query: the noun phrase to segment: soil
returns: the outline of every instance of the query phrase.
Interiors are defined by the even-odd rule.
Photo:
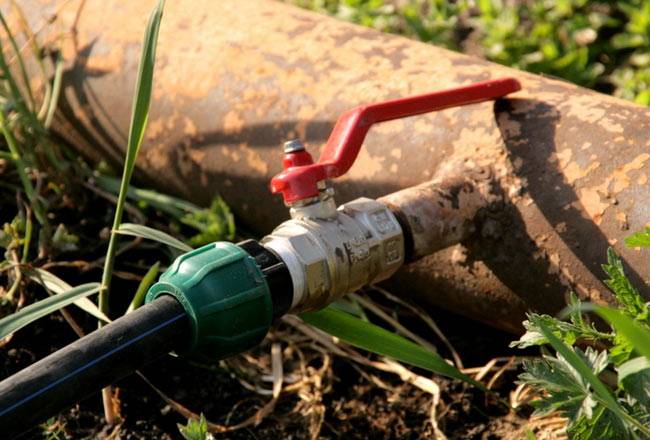
[[[405,439],[436,438],[430,421],[431,395],[403,381],[394,374],[381,372],[340,357],[333,357],[331,365],[325,369],[319,396],[307,405],[297,392],[282,394],[273,411],[258,424],[214,436],[226,439],[311,438],[317,433],[318,438],[373,439]],[[170,398],[197,413],[203,413],[210,422],[225,425],[235,425],[254,415],[271,398],[247,389],[240,383],[241,371],[234,373],[241,364],[263,369],[268,365],[271,344],[278,341],[285,349],[294,344],[313,343],[285,324],[279,324],[260,347],[245,356],[211,366],[201,365],[185,359],[168,356],[140,370],[148,381]],[[137,374],[118,382],[123,420],[117,428],[107,428],[102,419],[101,398],[98,394],[81,402],[50,420],[47,425],[51,439],[62,438],[181,439],[177,423],[186,424],[186,418],[178,413]],[[434,381],[440,386],[442,403],[438,407],[438,425],[449,439],[485,439],[518,438],[523,420],[483,393],[460,382],[433,375]],[[0,353],[0,374],[5,377],[77,338],[61,315],[55,314],[19,331]],[[440,310],[433,310],[432,315],[459,352],[466,366],[482,366],[495,356],[522,355],[507,348],[513,336]],[[501,397],[507,399],[508,392],[514,389],[517,372],[509,371],[497,382],[496,389]],[[43,439],[44,425],[36,428],[20,438]],[[308,356],[308,368],[322,369],[322,359],[312,354]],[[92,329],[95,323],[74,310],[70,310],[86,327]],[[424,377],[433,377],[420,370]]]

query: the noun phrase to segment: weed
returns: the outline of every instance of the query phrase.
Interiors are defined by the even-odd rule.
[[[201,414],[199,419],[189,419],[186,425],[177,424],[179,431],[185,440],[213,440],[214,438],[210,432],[209,434],[207,423],[205,418],[203,414]]]
[[[549,345],[556,351],[555,355],[545,353],[541,359],[525,361],[524,366],[525,373],[520,375],[520,381],[538,390],[542,396],[532,402],[538,414],[560,413],[569,419],[567,432],[572,439],[650,438],[650,317],[648,313],[648,306],[626,276],[620,258],[610,249],[608,253],[608,263],[602,266],[608,277],[605,282],[618,299],[619,307],[615,309],[591,305],[583,305],[573,294],[567,312],[568,322],[546,315],[530,314],[524,325],[528,331],[512,345],[522,348],[536,345],[545,346]],[[590,310],[595,311],[612,326],[607,332],[597,330],[585,313]],[[645,232],[634,235],[627,240],[627,244],[647,246]],[[579,347],[589,343],[585,349]]]

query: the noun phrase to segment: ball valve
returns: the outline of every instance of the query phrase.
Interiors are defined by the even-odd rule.
[[[237,244],[222,242],[209,244],[180,256],[150,289],[141,308],[84,337],[0,382],[0,424],[5,435],[11,435],[32,426],[68,405],[123,377],[143,365],[171,351],[215,360],[245,351],[262,341],[274,320],[285,314],[323,308],[338,297],[372,283],[387,279],[406,261],[416,259],[464,238],[476,212],[482,207],[486,198],[479,183],[466,176],[456,176],[444,181],[433,181],[374,200],[362,197],[336,208],[333,189],[328,181],[344,174],[352,167],[368,131],[373,124],[457,106],[493,100],[519,90],[519,83],[515,79],[505,78],[427,94],[357,107],[344,113],[337,122],[317,163],[298,140],[285,143],[284,170],[271,180],[271,192],[282,195],[292,217],[259,241],[250,240]]]
[[[334,198],[334,190],[326,181],[343,175],[352,167],[368,131],[373,124],[498,98],[521,88],[516,79],[507,78],[482,82],[462,87],[422,95],[356,107],[341,115],[335,125],[319,160],[315,163],[300,141],[293,140],[284,144],[283,171],[270,180],[271,193],[282,194],[285,203],[290,209],[291,219],[281,224],[270,234],[259,241],[249,240],[240,244],[214,243],[180,256],[149,292],[146,299],[147,304],[164,295],[174,296],[185,309],[191,323],[192,337],[187,351],[214,359],[244,351],[261,342],[274,320],[287,313],[296,313],[323,308],[336,299],[369,284],[388,279],[404,263],[407,250],[404,242],[417,242],[416,234],[404,233],[415,229],[407,217],[400,222],[394,206],[366,198],[356,199],[337,208]],[[429,251],[410,252],[421,256]]]

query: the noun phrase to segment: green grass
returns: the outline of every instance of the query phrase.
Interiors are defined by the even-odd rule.
[[[116,206],[112,229],[110,235],[99,295],[99,308],[103,312],[108,314],[110,288],[120,227],[122,220],[128,190],[138,153],[140,149],[144,135],[148,118],[153,82],[153,75],[158,34],[164,5],[164,1],[160,0],[151,15],[145,33],[142,52],[140,60],[132,110],[131,119],[122,178]]]

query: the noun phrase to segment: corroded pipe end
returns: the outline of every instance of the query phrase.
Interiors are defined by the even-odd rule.
[[[478,210],[501,201],[501,197],[494,192],[492,174],[489,168],[471,169],[461,166],[446,169],[446,176],[384,196],[378,200],[390,207],[400,221],[406,236],[406,255],[408,261],[414,261],[460,242],[469,237],[475,230],[475,218]]]

